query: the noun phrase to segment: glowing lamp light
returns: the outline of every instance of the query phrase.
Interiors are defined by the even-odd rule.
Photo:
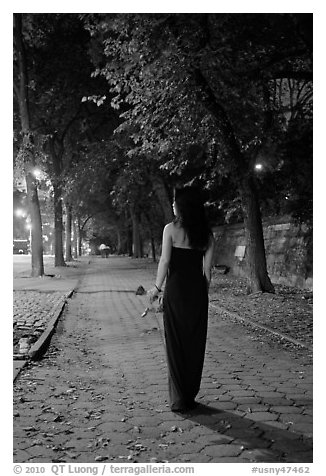
[[[19,209],[15,210],[15,215],[18,217],[24,217],[25,215],[25,213],[23,209]]]
[[[40,169],[36,168],[34,168],[32,172],[35,178],[40,179],[42,178],[42,171]]]
[[[255,165],[255,169],[258,171],[261,171],[263,168],[262,164],[259,163]]]

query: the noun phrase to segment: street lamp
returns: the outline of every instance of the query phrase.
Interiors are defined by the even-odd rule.
[[[255,166],[255,168],[257,171],[261,171],[263,169],[263,165],[261,163],[257,163]]]

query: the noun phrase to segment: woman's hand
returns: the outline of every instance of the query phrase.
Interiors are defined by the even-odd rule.
[[[148,294],[150,303],[151,304],[157,299],[159,294],[159,290],[155,287],[153,287],[153,288],[149,290],[147,294]]]

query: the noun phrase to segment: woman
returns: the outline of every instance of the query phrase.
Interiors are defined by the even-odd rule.
[[[173,208],[175,217],[174,221],[166,225],[163,232],[162,252],[158,268],[156,282],[154,288],[149,291],[151,302],[155,299],[161,291],[164,280],[167,277],[163,300],[165,337],[169,379],[169,388],[170,406],[172,411],[183,412],[190,410],[196,406],[195,398],[199,390],[204,360],[207,330],[208,304],[208,291],[211,279],[211,270],[214,246],[214,239],[206,219],[204,207],[197,189],[188,187],[176,190]]]

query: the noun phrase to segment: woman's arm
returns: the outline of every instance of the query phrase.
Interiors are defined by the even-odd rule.
[[[157,275],[155,283],[155,287],[149,291],[150,299],[153,300],[158,295],[166,277],[168,269],[171,256],[172,244],[172,224],[167,224],[163,230],[162,245],[162,251],[158,267]]]
[[[208,248],[205,253],[204,258],[204,272],[207,282],[207,286],[209,290],[209,288],[211,280],[211,268],[213,263],[214,251],[214,245],[215,243],[213,235],[211,235]]]

